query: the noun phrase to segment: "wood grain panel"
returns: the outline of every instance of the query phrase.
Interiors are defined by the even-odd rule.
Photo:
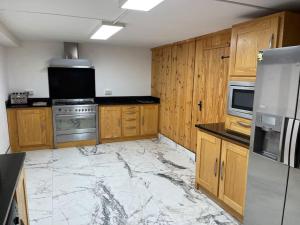
[[[229,206],[243,216],[244,212],[245,199],[247,182],[248,160],[249,150],[240,146],[231,143],[223,140],[222,143],[221,169],[220,174],[220,181],[219,198]]]
[[[122,111],[120,106],[101,106],[100,109],[100,118],[99,123],[100,131],[100,139],[111,138],[117,138],[122,136]]]
[[[15,194],[15,196],[17,204],[19,216],[19,218],[23,221],[24,225],[29,225],[28,206],[27,194],[25,178],[25,173],[24,169],[22,169],[18,182]]]
[[[141,135],[156,135],[158,132],[158,105],[145,105],[141,106]]]
[[[227,43],[230,42],[231,29],[228,29],[219,33],[215,33],[202,39],[198,39],[196,45],[195,73],[194,80],[192,119],[191,138],[191,149],[195,152],[197,141],[197,128],[194,128],[195,124],[204,123],[216,123],[225,121],[226,104],[227,94],[229,60],[229,48]],[[206,43],[212,43],[214,39],[218,40],[221,39],[223,44],[211,46]],[[200,111],[199,103],[203,103]],[[209,45],[212,48],[208,48]]]
[[[217,138],[213,136],[200,131],[198,131],[197,137],[198,141],[196,158],[197,156],[196,171],[196,183],[204,188],[210,192],[215,196],[218,196],[219,176],[219,166],[221,154],[221,139]]]
[[[8,109],[7,112],[8,122],[10,141],[11,147],[14,152],[30,150],[38,149],[42,149],[53,148],[53,137],[52,116],[52,112],[51,108],[45,108],[28,108]]]

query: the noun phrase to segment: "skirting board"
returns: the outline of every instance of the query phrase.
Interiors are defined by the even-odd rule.
[[[196,161],[196,157],[195,153],[192,152],[180,145],[163,135],[161,134],[160,133],[158,137],[161,142],[166,144],[175,149],[186,156],[187,157],[192,161],[194,162]]]

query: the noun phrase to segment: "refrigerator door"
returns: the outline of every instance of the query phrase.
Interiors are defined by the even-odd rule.
[[[267,50],[263,52],[263,60],[258,63],[255,93],[252,131],[250,145],[250,155],[248,173],[247,191],[244,222],[245,225],[265,225],[269,224],[276,225],[281,225],[284,210],[285,196],[288,178],[290,144],[292,137],[296,112],[296,107],[298,98],[299,78],[299,65],[295,60],[300,58],[300,47],[290,47],[286,48]],[[283,123],[281,128],[279,141],[273,147],[278,149],[280,157],[276,160],[267,157],[256,153],[253,151],[260,152],[254,147],[255,140],[259,135],[255,135],[256,129],[256,124],[260,122],[256,120],[256,115],[260,114],[272,115],[283,118],[281,119],[288,122]],[[260,129],[268,131],[268,127],[263,127]],[[260,138],[267,138],[265,136]]]

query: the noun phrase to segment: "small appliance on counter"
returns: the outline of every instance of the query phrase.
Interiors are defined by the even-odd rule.
[[[10,103],[13,105],[23,105],[28,104],[28,100],[29,92],[14,92],[9,95]]]

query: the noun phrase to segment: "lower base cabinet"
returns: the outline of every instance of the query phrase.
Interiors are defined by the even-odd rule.
[[[12,108],[7,110],[8,123],[10,140],[11,148],[13,152],[25,151],[29,150],[40,149],[49,149],[53,148],[53,137],[52,116],[52,112],[51,108],[47,107],[35,108]]]
[[[198,131],[197,140],[197,150],[196,173],[196,186],[203,188],[211,194],[218,200],[235,211],[238,215],[243,216],[244,214],[245,197],[246,193],[247,174],[249,151],[247,148],[238,145],[221,139],[221,138],[208,134],[204,132]]]
[[[99,116],[100,114],[99,125],[100,129],[99,133],[100,135],[99,139],[101,143],[118,141],[123,140],[132,140],[139,139],[143,138],[156,137],[158,133],[158,104],[149,104],[145,105],[134,105],[112,106],[99,106]]]

